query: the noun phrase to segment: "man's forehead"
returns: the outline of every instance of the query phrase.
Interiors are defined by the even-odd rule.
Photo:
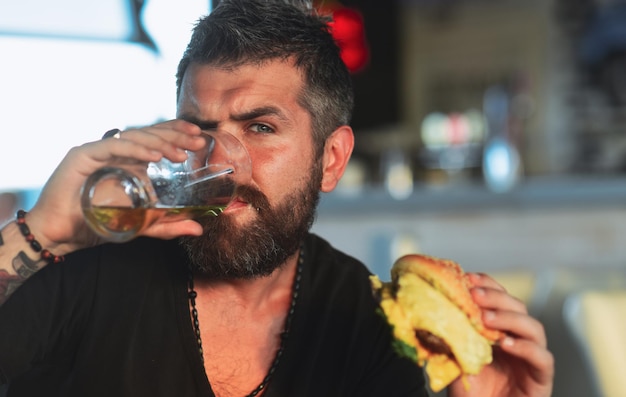
[[[183,78],[177,105],[179,112],[188,112],[194,109],[198,111],[205,106],[211,106],[213,101],[218,101],[224,104],[229,103],[240,112],[249,112],[257,108],[273,106],[266,102],[272,98],[277,102],[293,99],[297,102],[303,87],[301,71],[291,62],[276,60],[275,62],[259,64],[255,63],[227,67],[197,63],[191,64]]]

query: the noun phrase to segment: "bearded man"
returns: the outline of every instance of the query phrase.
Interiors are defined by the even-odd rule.
[[[366,266],[309,233],[320,193],[333,191],[342,176],[354,146],[354,134],[349,125],[353,101],[350,77],[324,19],[311,9],[279,1],[223,0],[211,14],[199,21],[177,71],[177,119],[118,132],[111,137],[72,149],[50,178],[34,208],[0,230],[0,368],[0,381],[7,396],[320,396],[427,396],[424,375],[414,364],[394,353],[390,328],[377,313]],[[237,189],[235,197],[217,219],[159,221],[145,230],[143,236],[124,244],[105,243],[88,229],[79,206],[80,189],[87,176],[117,157],[148,161],[184,161],[187,150],[198,150],[203,144],[202,130],[219,130],[233,135],[246,147],[252,161],[252,181]],[[488,314],[487,325],[504,333],[495,362],[474,378],[469,392],[459,379],[450,389],[450,396],[550,396],[554,366],[540,323],[488,276],[475,277],[475,300]]]

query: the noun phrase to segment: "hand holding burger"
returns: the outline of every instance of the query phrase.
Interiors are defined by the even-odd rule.
[[[381,310],[392,328],[397,351],[425,368],[432,390],[436,392],[453,383],[449,391],[451,396],[550,396],[554,372],[552,355],[546,348],[545,334],[540,323],[528,315],[523,304],[511,296],[489,276],[464,273],[460,266],[455,262],[429,256],[413,254],[405,256],[397,260],[391,270],[391,282],[383,284],[377,276],[372,276],[372,286],[380,301]],[[490,314],[487,325],[482,314],[486,309]]]
[[[374,289],[380,298],[380,305],[388,321],[393,328],[397,350],[402,354],[416,361],[420,366],[424,366],[429,378],[431,389],[436,392],[441,390],[461,375],[478,374],[484,366],[492,361],[492,344],[504,335],[500,332],[486,328],[483,324],[481,310],[474,302],[470,293],[470,283],[460,266],[455,262],[423,255],[414,254],[405,256],[397,260],[391,270],[392,282],[383,284],[376,276],[371,277]]]

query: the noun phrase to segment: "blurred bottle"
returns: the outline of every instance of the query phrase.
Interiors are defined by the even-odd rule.
[[[410,163],[405,153],[398,149],[392,149],[385,153],[382,160],[385,187],[388,192],[394,199],[401,200],[409,198],[413,192],[414,186],[414,180],[413,171]]]
[[[518,149],[512,140],[509,127],[511,112],[509,92],[501,86],[491,86],[484,94],[484,112],[487,122],[489,137],[485,145],[483,153],[483,176],[487,187],[492,191],[499,193],[510,191],[519,183],[522,173],[522,165]]]

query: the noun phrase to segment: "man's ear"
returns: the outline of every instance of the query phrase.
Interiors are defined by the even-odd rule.
[[[336,186],[344,172],[352,153],[354,146],[354,136],[352,128],[348,126],[341,126],[332,133],[326,141],[323,156],[323,176],[320,189],[326,193],[332,191]]]

